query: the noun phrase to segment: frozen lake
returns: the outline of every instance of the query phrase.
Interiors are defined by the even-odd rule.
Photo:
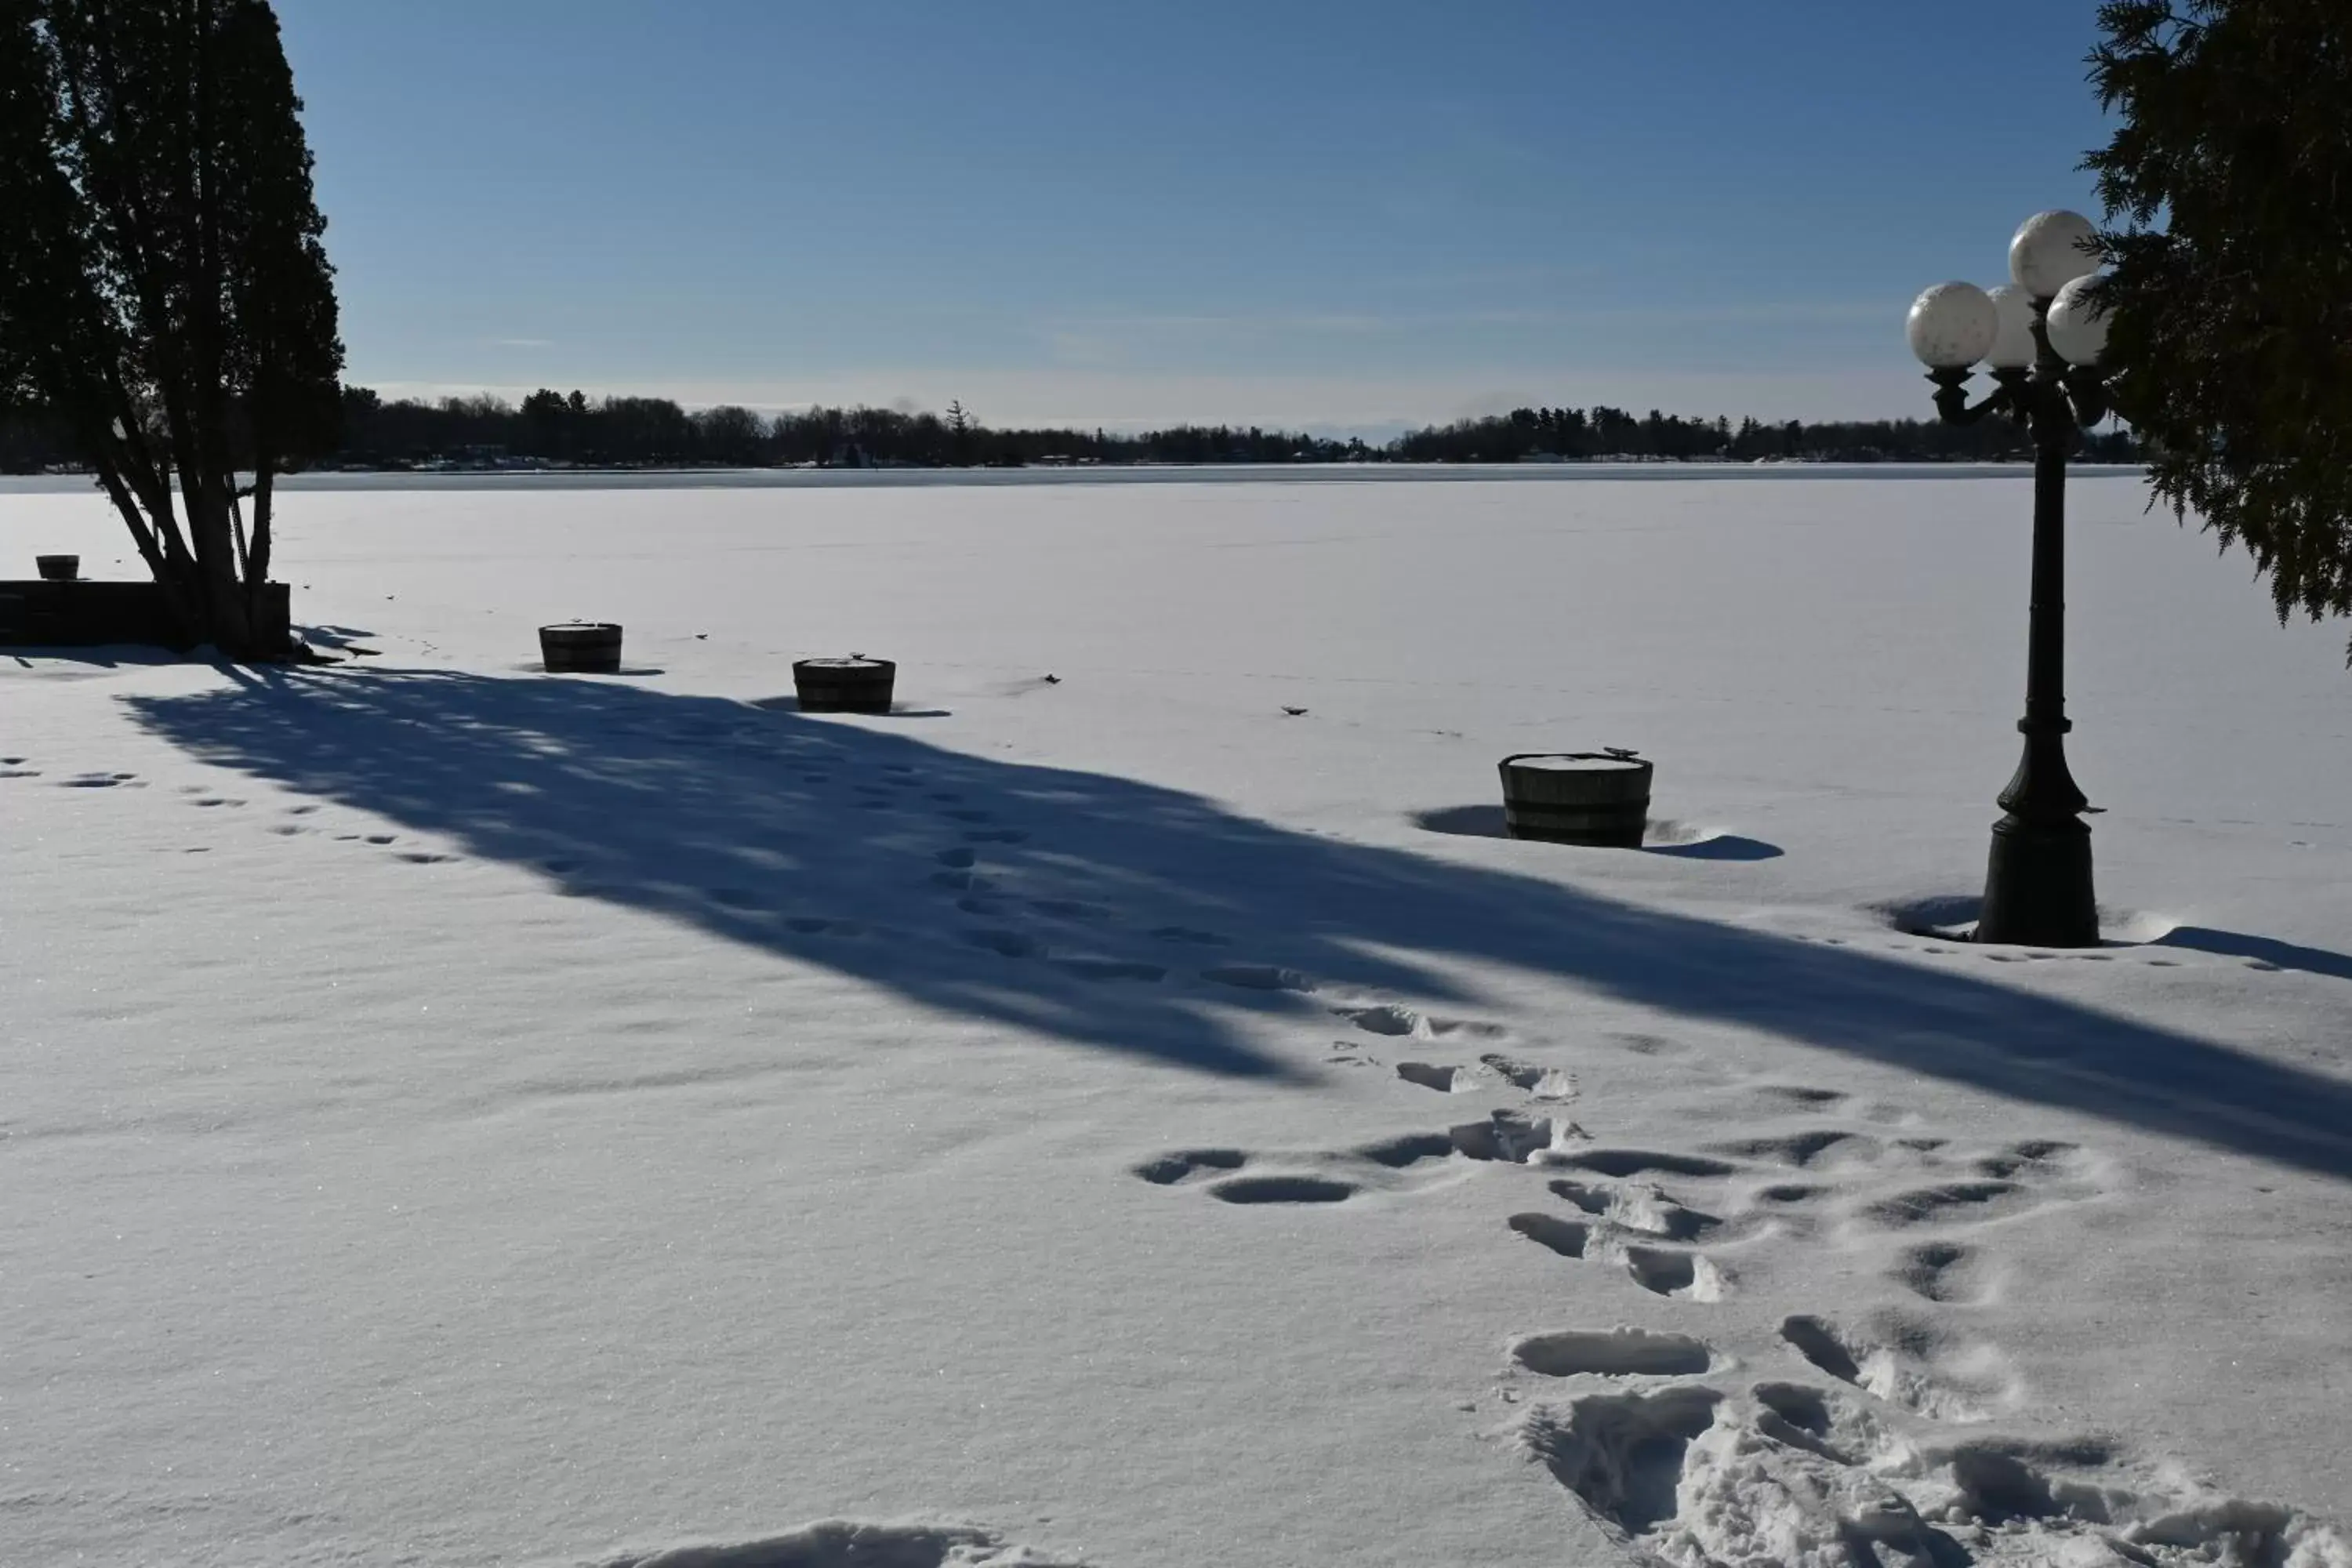
[[[278,559],[330,668],[241,673],[111,655],[0,658],[0,1167],[4,1557],[97,1563],[604,1563],[711,1541],[710,1564],[1837,1563],[1857,1530],[1949,1562],[2352,1564],[2344,1408],[2352,1390],[2352,694],[2341,626],[2279,627],[2246,562],[2146,510],[2136,475],[2091,473],[2072,485],[2070,759],[2090,796],[2109,946],[2076,954],[1972,948],[1905,929],[1965,913],[2019,741],[2031,492],[2024,472],[1639,469],[1028,471],[1016,475],[325,477],[286,496]],[[1650,848],[1583,851],[1493,837],[1504,754],[1633,746],[1657,763]],[[128,540],[98,497],[44,480],[0,487],[0,560],[79,549],[91,575],[127,575]],[[789,660],[855,650],[899,661],[898,712],[860,720],[795,712]],[[534,627],[578,616],[625,624],[625,673],[602,681],[538,674]]]

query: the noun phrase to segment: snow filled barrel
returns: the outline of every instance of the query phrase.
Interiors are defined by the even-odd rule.
[[[1601,847],[1637,847],[1642,843],[1651,795],[1653,764],[1629,751],[1607,750],[1596,752],[1515,754],[1500,763],[1507,826],[1514,837]]]
[[[540,633],[544,668],[548,672],[614,674],[620,669],[623,627],[611,623],[565,623],[541,626]]]
[[[807,712],[888,713],[892,704],[896,667],[893,661],[854,655],[847,658],[819,658],[798,660],[793,666],[795,689],[801,710]]]
[[[79,559],[77,554],[40,554],[36,557],[37,574],[42,580],[62,582],[78,580]]]

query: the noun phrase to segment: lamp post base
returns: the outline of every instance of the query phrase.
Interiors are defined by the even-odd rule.
[[[2093,884],[2090,829],[2076,817],[2034,825],[2011,814],[1994,824],[1982,910],[1974,938],[1976,942],[2051,947],[2090,947],[2099,943],[2098,918]]]

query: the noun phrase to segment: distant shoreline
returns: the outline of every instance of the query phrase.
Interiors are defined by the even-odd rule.
[[[1600,482],[1984,479],[2028,479],[2032,465],[2021,462],[1706,462],[1645,460],[1622,463],[1583,460],[1559,463],[1358,463],[1133,464],[1008,468],[613,468],[316,470],[280,477],[277,489],[290,492],[396,490],[536,490],[990,487],[1124,484],[1466,482]],[[97,493],[93,479],[81,474],[0,475],[0,495]],[[2146,471],[2141,464],[2076,464],[2069,471],[2077,479],[2137,477]]]

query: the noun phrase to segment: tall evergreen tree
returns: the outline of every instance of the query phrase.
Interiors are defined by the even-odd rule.
[[[0,0],[0,384],[53,410],[112,501],[192,640],[210,640],[236,658],[283,655],[259,610],[272,555],[273,479],[291,463],[334,447],[341,409],[336,305],[292,79],[268,0]]]
[[[2104,39],[2091,59],[2100,100],[2123,120],[2110,143],[2087,159],[2116,230],[2104,237],[2114,268],[2101,292],[2107,304],[2115,407],[2144,438],[2156,492],[2180,516],[2198,515],[2225,542],[2242,543],[2269,577],[2279,615],[2352,615],[2352,5],[2344,0],[2109,0],[2098,12]]]

